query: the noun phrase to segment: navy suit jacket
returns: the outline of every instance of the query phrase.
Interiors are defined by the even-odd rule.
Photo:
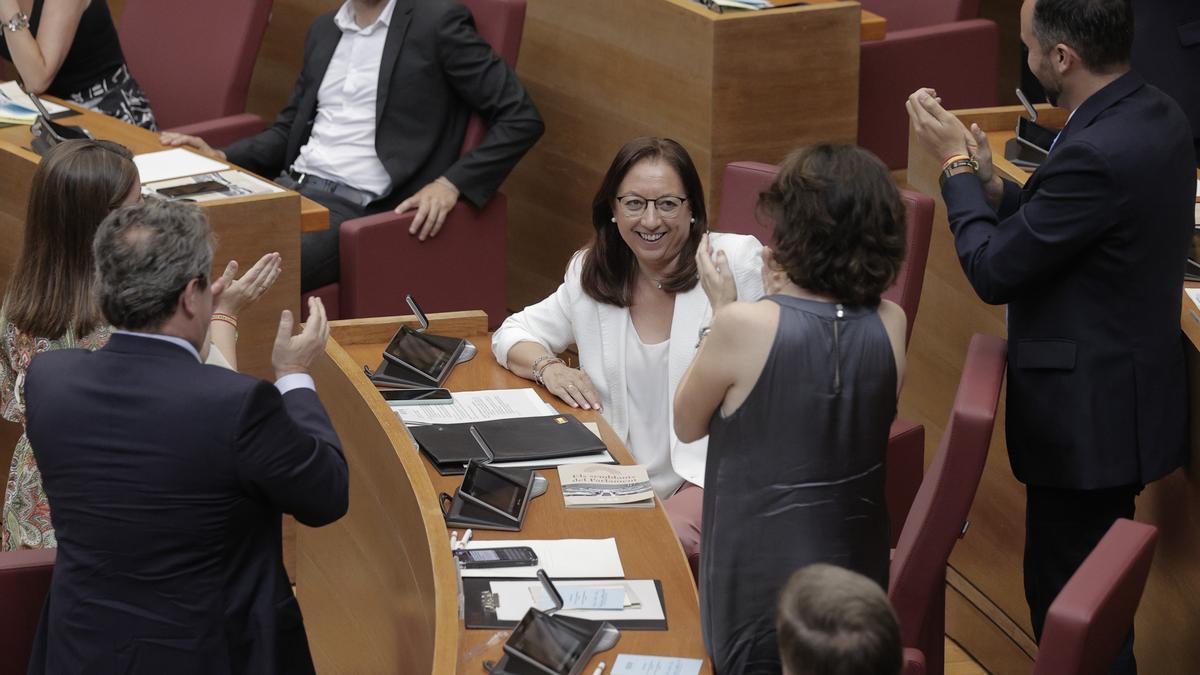
[[[1134,0],[1133,5],[1135,30],[1131,59],[1133,65],[1148,81],[1176,99],[1190,119],[1196,152],[1200,160],[1200,0]]]
[[[1183,465],[1187,455],[1187,394],[1179,318],[1184,267],[1193,227],[1195,165],[1189,124],[1176,102],[1130,71],[1092,96],[1075,111],[1046,160],[1022,188],[1007,182],[999,214],[988,206],[978,178],[966,173],[947,179],[942,191],[962,268],[981,299],[992,304],[1008,303],[1007,443],[1014,474],[1024,483],[1044,487],[1093,489],[1150,482]]]
[[[281,396],[273,384],[199,362],[191,352],[162,340],[118,334],[100,351],[64,350],[41,354],[33,360],[26,378],[27,431],[42,475],[59,547],[52,583],[35,642],[29,673],[140,674],[312,673],[313,669],[300,610],[281,563],[281,513],[291,513],[302,523],[317,527],[342,517],[348,505],[348,473],[339,442],[314,391],[300,388]]]
[[[518,161],[543,133],[544,124],[516,74],[478,34],[468,8],[448,0],[397,0],[386,39],[378,78],[375,149],[392,181],[391,192],[367,207],[370,212],[388,210],[444,174],[471,204],[481,208],[494,194]],[[316,115],[319,89],[342,33],[334,21],[335,11],[316,18],[306,37],[302,69],[290,99],[271,127],[250,138],[231,144],[225,151],[230,161],[271,178],[290,168],[309,138]],[[459,156],[470,116],[478,111],[489,130],[481,144],[465,155]]]

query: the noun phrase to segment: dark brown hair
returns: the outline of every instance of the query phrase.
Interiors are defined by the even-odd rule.
[[[787,156],[770,188],[759,195],[758,208],[774,222],[774,261],[794,283],[809,291],[828,295],[846,304],[875,306],[879,303],[881,294],[894,282],[905,254],[905,207],[885,165],[871,153],[855,146],[824,144],[798,149]]]
[[[690,225],[689,235],[678,254],[675,269],[662,280],[662,290],[676,294],[692,289],[698,281],[695,257],[701,237],[707,229],[707,217],[702,184],[694,163],[682,145],[671,139],[652,137],[639,137],[625,144],[613,160],[592,203],[592,220],[595,234],[587,249],[581,274],[581,285],[587,295],[598,302],[624,307],[630,306],[636,270],[635,256],[622,238],[614,218],[613,208],[619,187],[628,172],[639,162],[649,159],[657,159],[671,166],[680,177],[694,221]]]
[[[71,330],[81,337],[93,331],[103,320],[94,291],[93,239],[99,225],[109,212],[121,205],[137,181],[138,174],[129,149],[109,141],[69,140],[54,147],[45,155],[34,174],[28,202],[23,244],[5,295],[5,313],[9,322],[30,335],[55,339]]]
[[[776,628],[782,664],[790,675],[898,675],[902,665],[902,650],[897,619],[883,590],[873,581],[855,572],[827,564],[813,564],[794,572],[780,595]]]

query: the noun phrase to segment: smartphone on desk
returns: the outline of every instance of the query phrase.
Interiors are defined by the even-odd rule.
[[[405,388],[401,389],[378,389],[384,400],[391,404],[404,405],[428,405],[453,404],[453,398],[450,391],[445,388]]]
[[[157,189],[156,192],[161,195],[172,199],[177,198],[201,194],[225,191],[229,187],[222,183],[212,180],[161,188]]]
[[[532,547],[522,546],[515,547],[464,549],[455,550],[454,555],[466,569],[483,568],[498,568],[535,566],[538,562],[538,558]]]

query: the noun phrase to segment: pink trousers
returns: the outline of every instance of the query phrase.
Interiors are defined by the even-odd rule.
[[[689,482],[685,481],[676,493],[664,501],[664,508],[695,576],[698,572],[700,549],[703,497],[703,488]]]

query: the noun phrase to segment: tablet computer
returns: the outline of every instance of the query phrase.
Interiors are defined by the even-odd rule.
[[[388,362],[398,365],[413,375],[416,380],[427,382],[435,386],[443,384],[464,349],[465,341],[457,338],[448,338],[422,333],[403,325],[397,332],[384,350],[384,357]]]

